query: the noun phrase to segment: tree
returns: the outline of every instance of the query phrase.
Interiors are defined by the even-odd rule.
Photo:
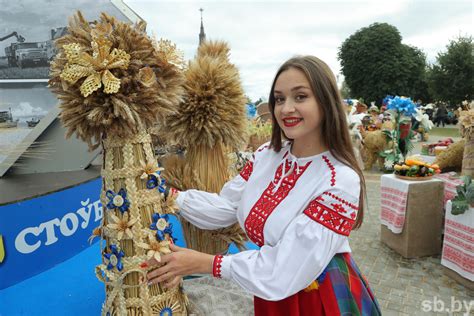
[[[409,46],[401,43],[402,38],[396,27],[386,23],[375,23],[359,30],[344,41],[339,49],[338,58],[341,63],[343,76],[354,97],[363,97],[367,102],[374,101],[379,103],[387,94],[394,95],[401,95],[413,97],[427,97],[427,89],[425,77],[426,64],[424,52],[415,47]]]
[[[474,98],[474,58],[472,53],[474,49],[473,39],[470,35],[469,37],[460,37],[456,40],[452,40],[447,46],[447,51],[438,53],[436,61],[429,69],[428,76],[429,88],[431,93],[436,99],[448,102],[453,105],[461,103],[464,100],[470,100]]]

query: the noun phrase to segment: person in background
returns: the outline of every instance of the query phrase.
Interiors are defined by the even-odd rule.
[[[380,309],[372,291],[353,259],[349,245],[349,233],[362,224],[365,189],[364,176],[356,160],[349,136],[345,109],[333,74],[327,64],[312,55],[290,58],[279,69],[272,84],[269,100],[273,128],[271,140],[258,149],[239,175],[225,184],[219,195],[191,189],[176,193],[181,216],[201,229],[219,229],[238,222],[250,238],[261,249],[244,251],[231,255],[211,255],[171,245],[172,254],[162,255],[161,266],[148,272],[148,280],[152,283],[165,281],[168,287],[176,286],[180,276],[198,273],[208,273],[215,277],[232,280],[254,296],[254,315],[380,315]],[[154,258],[142,264],[146,268],[159,264]]]
[[[437,127],[439,127],[441,123],[444,128],[446,123],[447,117],[447,110],[445,104],[443,104],[441,103],[438,107],[436,111],[435,118],[435,122]]]
[[[379,109],[376,105],[372,105],[369,109],[368,111],[371,117],[371,122],[373,126],[372,130],[379,129],[381,128],[382,123],[382,119],[379,118],[380,113]]]

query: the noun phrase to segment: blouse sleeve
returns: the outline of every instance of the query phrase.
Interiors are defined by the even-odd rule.
[[[213,230],[229,226],[237,222],[237,209],[247,182],[253,170],[254,160],[254,155],[246,164],[240,173],[231,180],[225,184],[219,194],[196,190],[188,190],[179,193],[176,201],[180,210],[180,215],[197,227],[203,229]]]
[[[344,193],[334,188],[328,191],[311,201],[302,214],[295,218],[287,228],[282,239],[274,246],[264,245],[259,250],[245,251],[234,255],[224,256],[216,256],[214,266],[214,276],[232,279],[245,289],[254,295],[267,300],[280,300],[290,296],[305,288],[321,274],[334,256],[338,253],[348,251],[347,244],[348,236],[354,222],[350,215],[346,216],[342,209],[334,205],[343,204],[339,199],[354,206],[358,204],[358,198],[352,195],[341,197]],[[324,194],[331,193],[334,197]]]

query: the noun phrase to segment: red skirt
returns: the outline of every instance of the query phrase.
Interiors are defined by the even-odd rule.
[[[360,272],[357,266],[349,253],[338,254],[332,259],[323,273],[316,282],[318,289],[307,288],[289,297],[279,301],[268,301],[254,296],[254,308],[256,316],[261,316],[265,315],[272,316],[305,316],[328,315],[332,316],[339,315],[382,315],[376,299],[371,290],[367,282]]]

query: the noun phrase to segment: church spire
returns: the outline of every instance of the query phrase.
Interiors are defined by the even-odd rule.
[[[204,31],[203,20],[202,14],[203,10],[201,7],[199,10],[201,13],[201,23],[199,37],[199,45],[201,45],[206,39],[206,35]]]

